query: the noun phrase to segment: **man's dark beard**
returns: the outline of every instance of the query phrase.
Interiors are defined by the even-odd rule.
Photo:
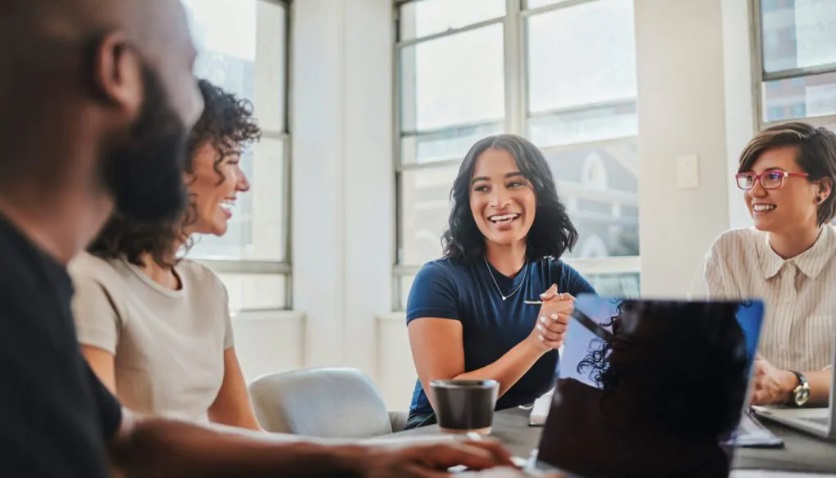
[[[168,104],[165,93],[158,77],[147,65],[143,65],[144,101],[140,115],[125,143],[115,146],[102,160],[102,172],[104,183],[115,197],[116,211],[127,217],[146,222],[162,221],[172,219],[180,214],[186,206],[186,196],[183,175],[185,156],[185,143],[187,132],[184,123]]]

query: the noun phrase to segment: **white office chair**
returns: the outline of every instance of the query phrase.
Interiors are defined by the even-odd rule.
[[[359,370],[346,368],[321,368],[270,374],[260,377],[248,386],[257,419],[266,431],[329,438],[366,438],[389,434],[402,430],[406,420],[406,412],[388,412],[379,392],[371,380]]]

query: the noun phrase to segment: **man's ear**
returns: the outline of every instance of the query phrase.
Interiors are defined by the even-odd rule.
[[[126,116],[132,119],[139,115],[144,99],[144,88],[141,62],[136,52],[131,46],[123,32],[114,32],[106,35],[98,43],[93,54],[92,77],[98,95]]]

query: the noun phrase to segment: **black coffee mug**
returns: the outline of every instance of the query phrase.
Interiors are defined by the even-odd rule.
[[[441,430],[445,432],[458,433],[476,432],[482,434],[487,434],[491,431],[494,409],[498,396],[499,383],[494,380],[434,380],[430,384],[437,421]]]

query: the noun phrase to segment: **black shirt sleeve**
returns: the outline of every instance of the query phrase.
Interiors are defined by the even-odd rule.
[[[110,392],[98,378],[89,366],[85,365],[87,375],[96,405],[100,419],[101,431],[102,436],[108,441],[113,438],[121,425],[122,415],[121,406],[117,399]]]
[[[114,399],[92,386],[95,377],[88,377],[89,370],[81,357],[73,336],[61,331],[65,324],[35,297],[29,294],[29,310],[22,309],[4,294],[0,294],[0,471],[1,476],[74,477],[94,478],[107,476],[106,439],[114,432],[120,418],[119,410],[113,406]]]
[[[95,378],[80,353],[70,310],[72,286],[64,268],[38,251],[0,218],[0,476],[20,477],[103,478],[108,476],[106,441],[117,429],[121,417],[117,402]]]
[[[415,319],[424,318],[439,318],[461,320],[458,295],[455,283],[450,276],[450,272],[437,262],[426,263],[415,277],[409,295],[406,312],[407,318],[407,323]]]

